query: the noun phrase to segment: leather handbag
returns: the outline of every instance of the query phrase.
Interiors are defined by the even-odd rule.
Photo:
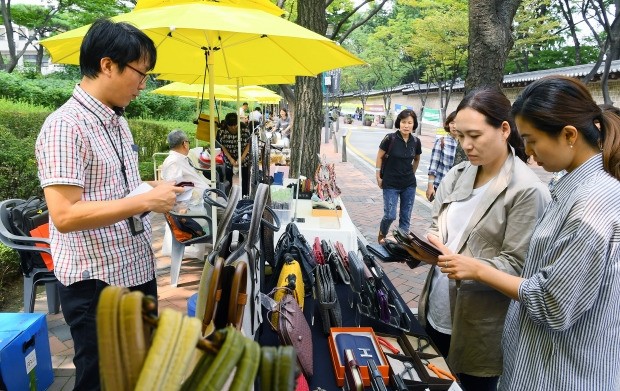
[[[278,282],[276,287],[272,291],[272,296],[275,302],[279,303],[287,292],[292,292],[300,307],[303,311],[304,301],[304,293],[305,291],[301,267],[298,261],[294,260],[290,254],[286,254],[285,259],[286,259],[278,277]],[[279,311],[273,311],[271,322],[277,328],[279,324],[278,318],[279,316]]]
[[[258,273],[260,266],[260,259],[257,248],[259,229],[267,200],[268,184],[259,184],[253,205],[252,218],[249,231],[245,234],[235,230],[230,231],[222,236],[215,246],[213,251],[208,255],[207,262],[215,266],[208,284],[206,306],[204,322],[208,324],[209,316],[213,319],[216,329],[231,324],[240,330],[243,320],[242,314],[246,303],[251,306],[251,331],[257,330],[258,321],[257,309],[260,310],[258,279]],[[248,285],[252,291],[247,292]],[[218,267],[221,271],[217,272]]]
[[[335,290],[335,286],[330,269],[328,265],[318,265],[315,269],[316,278],[315,291],[315,296],[318,303],[317,309],[319,312],[322,324],[322,329],[325,335],[329,335],[331,327],[342,327],[342,318],[341,309],[337,294]]]
[[[311,377],[313,374],[313,347],[311,330],[306,319],[293,294],[289,292],[285,294],[281,301],[279,302],[277,312],[279,312],[278,329],[277,333],[280,339],[283,344],[293,346],[296,352],[299,365],[304,375]]]

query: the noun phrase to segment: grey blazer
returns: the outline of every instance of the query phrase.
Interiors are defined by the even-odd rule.
[[[473,257],[498,269],[513,275],[520,275],[533,229],[550,198],[548,187],[511,151],[496,178],[485,193],[469,221],[457,248],[457,253]],[[480,377],[499,376],[502,372],[501,339],[505,317],[510,299],[487,285],[474,281],[451,281],[449,294],[452,319],[452,337],[448,360],[454,371]],[[468,162],[462,162],[450,170],[439,186],[433,206],[433,222],[428,233],[436,234],[445,244],[447,235],[447,210],[452,202],[464,200],[471,195],[478,167]],[[418,311],[421,323],[425,327],[430,286],[435,266],[430,270],[421,295]]]

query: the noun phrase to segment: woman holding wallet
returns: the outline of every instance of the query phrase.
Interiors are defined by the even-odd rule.
[[[429,230],[452,252],[474,258],[480,262],[515,276],[521,273],[531,234],[536,223],[550,197],[547,187],[527,166],[523,142],[512,121],[510,102],[499,90],[481,89],[469,93],[458,106],[455,121],[458,139],[470,159],[453,167],[439,185],[433,205],[433,222]],[[412,257],[433,264],[422,292],[418,310],[420,321],[460,379],[465,391],[495,390],[502,371],[502,355],[500,344],[505,316],[510,300],[505,296],[483,284],[473,281],[462,282],[459,286],[437,268],[437,258],[410,250]]]
[[[620,336],[618,329],[620,322],[620,153],[620,117],[610,110],[600,110],[585,85],[575,79],[551,75],[527,86],[515,101],[512,110],[526,144],[526,150],[546,171],[555,172],[565,169],[567,173],[557,183],[552,191],[553,199],[536,225],[530,241],[527,259],[522,274],[509,276],[504,271],[459,254],[452,254],[444,248],[445,255],[439,257],[439,263],[448,278],[462,280],[461,284],[475,283],[494,289],[512,299],[506,319],[503,342],[505,370],[500,385],[501,390],[620,390]]]

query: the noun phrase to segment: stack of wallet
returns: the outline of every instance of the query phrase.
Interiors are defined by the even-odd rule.
[[[431,257],[436,258],[442,254],[439,249],[432,244],[425,238],[423,236],[419,236],[412,232],[406,233],[400,229],[394,230],[394,237],[398,244],[406,248],[408,248],[417,253],[425,254]]]

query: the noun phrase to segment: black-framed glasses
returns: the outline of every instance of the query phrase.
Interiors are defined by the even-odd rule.
[[[128,64],[126,64],[126,68],[127,67],[138,73],[143,78],[140,80],[140,84],[144,83],[146,80],[148,76],[148,74],[144,73],[141,71]]]

